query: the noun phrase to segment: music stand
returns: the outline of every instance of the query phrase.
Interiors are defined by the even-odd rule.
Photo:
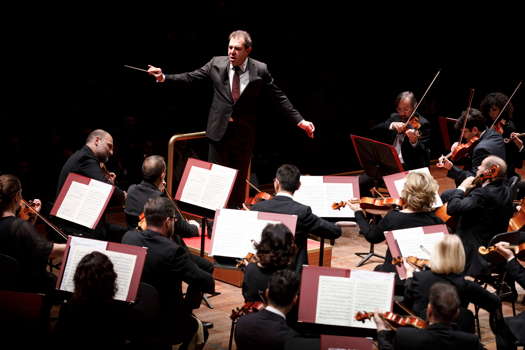
[[[359,163],[366,173],[374,182],[374,187],[377,187],[383,176],[389,175],[395,173],[404,171],[402,164],[395,148],[391,145],[367,138],[355,135],[350,135]],[[355,254],[363,259],[356,265],[359,267],[366,263],[369,259],[375,256],[383,259],[386,258],[374,252],[374,244],[370,243],[370,248],[368,252],[359,252]]]

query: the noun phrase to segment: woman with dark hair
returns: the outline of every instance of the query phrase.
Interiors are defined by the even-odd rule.
[[[254,244],[256,251],[257,263],[250,263],[246,266],[243,283],[242,290],[243,295],[246,302],[264,301],[261,295],[268,286],[268,282],[272,276],[276,271],[292,267],[291,265],[295,252],[294,237],[288,228],[282,224],[268,224],[262,232],[260,242]]]
[[[31,292],[50,293],[54,292],[56,279],[52,274],[48,273],[46,269],[49,258],[61,256],[65,248],[65,244],[55,244],[44,239],[31,224],[17,217],[22,199],[22,186],[20,181],[15,175],[0,175],[0,253],[7,255],[17,260],[20,272],[14,285],[1,287],[7,289],[13,289],[25,292]],[[38,206],[34,209],[40,210],[40,200],[35,200]]]
[[[117,275],[109,258],[101,252],[93,251],[82,258],[77,266],[74,277],[74,292],[70,300],[61,307],[59,318],[56,328],[57,340],[62,349],[71,347],[85,349],[99,347],[117,349],[123,348],[126,342],[125,334],[127,315],[127,304],[112,300],[118,288],[116,284]]]

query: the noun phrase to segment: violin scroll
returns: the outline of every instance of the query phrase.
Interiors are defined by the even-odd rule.
[[[235,308],[237,309],[232,310],[230,317],[233,321],[244,315],[262,310],[265,306],[263,302],[257,301],[255,302],[246,302],[240,307]]]

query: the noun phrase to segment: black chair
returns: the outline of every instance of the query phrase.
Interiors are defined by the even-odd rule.
[[[50,310],[44,294],[34,293],[29,293],[14,291],[0,290],[0,326],[3,335],[0,340],[0,348],[5,348],[12,347],[15,343],[17,348],[34,348],[41,347],[46,348],[46,344],[48,340],[48,330]]]
[[[16,290],[18,283],[18,278],[20,270],[19,262],[15,258],[5,254],[0,254],[0,290]]]

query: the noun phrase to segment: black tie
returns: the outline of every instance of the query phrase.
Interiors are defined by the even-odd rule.
[[[234,66],[233,68],[235,72],[233,77],[232,86],[232,97],[234,102],[235,102],[239,99],[240,95],[240,80],[241,68],[238,66]]]

